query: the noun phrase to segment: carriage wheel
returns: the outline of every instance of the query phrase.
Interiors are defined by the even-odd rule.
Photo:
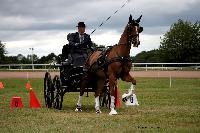
[[[52,82],[50,73],[46,72],[45,74],[44,83],[44,94],[45,104],[47,108],[51,108],[52,106],[53,93],[52,86]]]
[[[54,92],[54,97],[55,95],[53,102],[53,107],[57,109],[61,109],[62,108],[63,96],[63,92],[61,86],[61,81],[58,75],[56,75],[53,80]]]

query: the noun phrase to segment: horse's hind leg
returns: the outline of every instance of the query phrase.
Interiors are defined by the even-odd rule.
[[[101,113],[100,108],[99,96],[101,95],[105,82],[105,80],[103,79],[101,79],[97,81],[97,89],[95,93],[95,107],[96,113]]]
[[[60,100],[59,110],[63,109],[62,108],[63,100],[64,95],[65,94],[61,93],[61,102]]]
[[[82,112],[82,107],[81,109],[82,103],[82,101],[85,90],[85,89],[88,85],[89,81],[89,79],[88,76],[84,77],[80,84],[80,94],[78,98],[77,106],[75,110],[77,112]]]

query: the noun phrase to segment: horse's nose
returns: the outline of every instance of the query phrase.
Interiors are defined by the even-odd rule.
[[[137,40],[133,45],[133,47],[138,47],[139,44],[140,46],[140,41]]]

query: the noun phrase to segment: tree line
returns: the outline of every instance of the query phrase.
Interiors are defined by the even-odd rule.
[[[33,63],[36,64],[46,64],[51,63],[55,60],[59,60],[58,59],[60,55],[57,55],[53,53],[51,53],[46,56],[39,57],[35,54],[31,55],[30,54],[26,56],[22,55],[23,54],[19,54],[16,56],[6,56],[6,53],[5,46],[0,40],[0,64],[31,64],[32,62],[32,57],[33,59]],[[101,50],[105,48],[105,46],[103,45],[97,45],[97,44],[93,42],[93,46],[96,47],[97,50]]]
[[[166,62],[181,63],[179,62],[187,63],[194,62],[192,63],[200,62],[200,22],[198,21],[194,23],[188,21],[184,21],[180,19],[178,21],[171,25],[170,29],[164,35],[164,36],[161,40],[159,48],[157,49],[152,50],[148,51],[143,51],[136,55],[137,56],[131,57],[133,61],[139,63],[149,63]],[[29,55],[26,57],[21,54],[19,54],[16,56],[6,56],[6,54],[5,45],[0,42],[0,64],[13,64],[11,63],[18,64],[20,63],[25,64],[31,64],[32,61],[31,58],[32,55]],[[52,61],[53,58],[58,58],[58,56],[53,53],[50,53],[50,54],[46,56],[42,56],[41,58],[34,54],[33,57],[34,63],[41,64],[53,62]],[[100,48],[98,49],[103,49],[105,46],[100,45]],[[98,45],[94,43],[94,45],[99,47],[99,45]]]
[[[172,24],[169,30],[165,33],[163,38],[161,40],[159,49],[155,49],[150,51],[144,51],[138,54],[134,57],[133,56],[134,62],[137,62],[142,63],[140,62],[149,63],[156,63],[160,62],[167,63],[194,63],[200,62],[200,22],[198,21],[194,23],[192,23],[188,21],[184,21],[180,19],[176,22],[177,23]]]
[[[31,64],[32,62],[32,55],[29,55],[25,56],[21,54],[16,55],[18,56],[5,56],[3,61],[2,59],[0,62],[0,64]],[[50,53],[50,54],[46,56],[42,56],[40,59],[37,55],[33,54],[33,63],[36,64],[47,64],[52,62],[54,58],[58,58],[58,56],[53,53]]]

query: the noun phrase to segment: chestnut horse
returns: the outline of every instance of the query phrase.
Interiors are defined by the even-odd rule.
[[[132,62],[130,58],[130,53],[131,45],[133,45],[133,47],[137,47],[140,43],[139,38],[139,33],[143,32],[143,27],[140,27],[139,24],[142,15],[136,20],[132,19],[132,16],[130,15],[128,24],[127,24],[123,33],[117,45],[113,46],[111,50],[109,50],[106,54],[106,58],[104,66],[106,66],[106,69],[104,69],[98,65],[97,61],[101,55],[101,51],[96,51],[90,55],[85,64],[86,68],[88,68],[87,73],[81,82],[80,89],[80,95],[78,99],[77,107],[75,111],[82,111],[81,107],[81,103],[85,89],[85,88],[94,81],[91,79],[97,79],[97,87],[95,93],[95,105],[96,113],[101,113],[100,108],[99,97],[101,94],[105,84],[108,79],[111,98],[110,108],[111,110],[109,114],[112,115],[117,114],[117,112],[115,109],[115,92],[114,85],[117,79],[121,78],[123,81],[130,82],[135,86],[136,84],[136,80],[131,76],[129,72],[130,72],[132,66]]]

